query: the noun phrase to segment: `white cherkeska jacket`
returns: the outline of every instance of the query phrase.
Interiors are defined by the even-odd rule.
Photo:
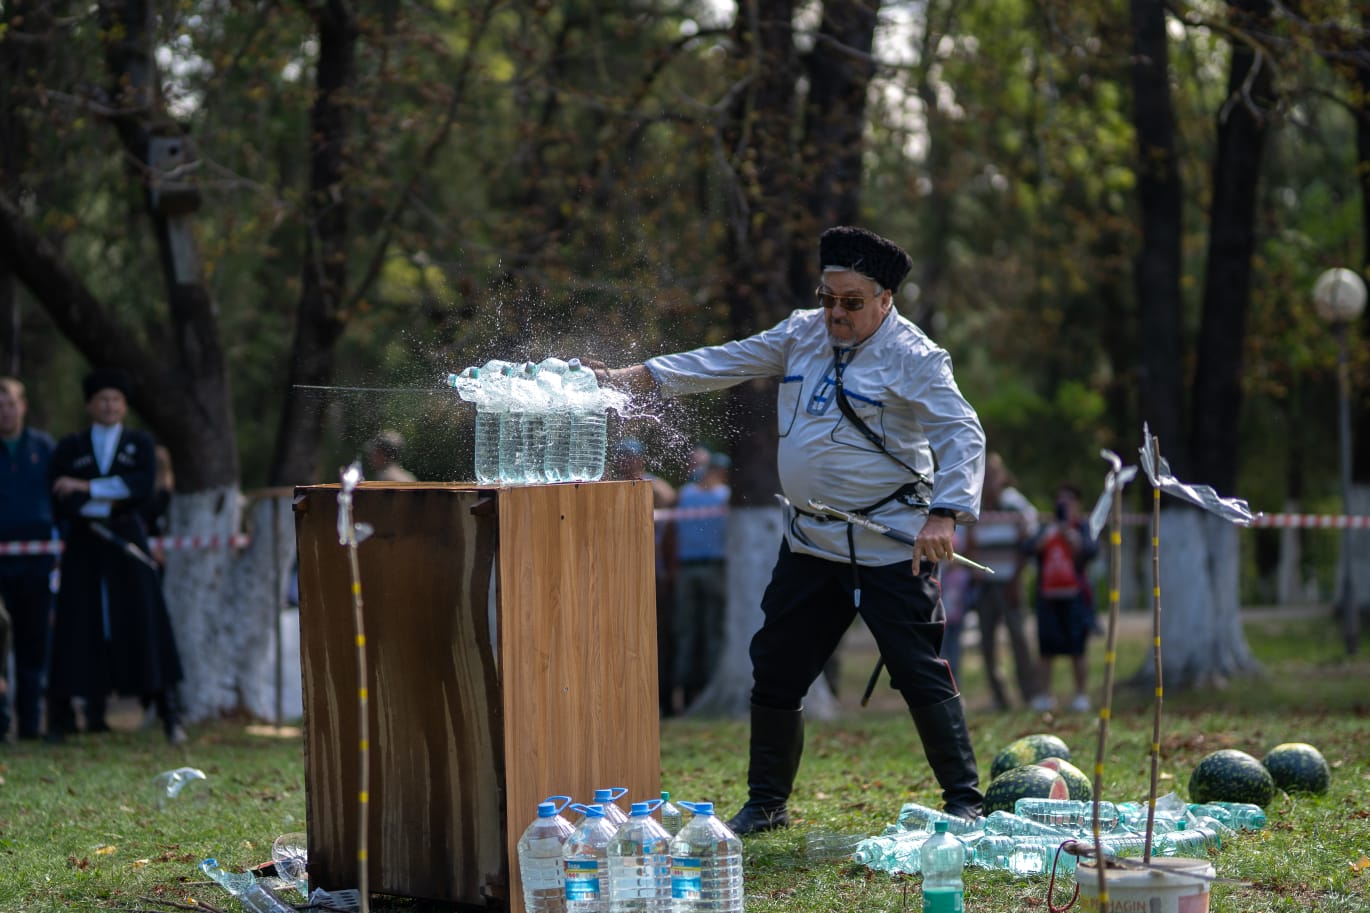
[[[650,359],[645,363],[665,396],[720,390],[754,378],[778,377],[778,470],[783,494],[802,511],[812,497],[847,511],[863,510],[887,497],[914,477],[873,445],[843,415],[835,398],[836,354],[821,309],[797,310],[774,328],[741,340]],[[855,411],[901,461],[933,481],[930,506],[954,509],[959,524],[974,523],[979,513],[985,457],[985,437],[977,416],[954,382],[950,356],[910,321],[891,311],[874,334],[858,345],[841,349],[844,390]],[[846,524],[791,513],[786,536],[792,551],[846,562],[850,557]],[[858,527],[854,539],[854,557],[860,565],[875,566],[910,560],[911,547]],[[892,501],[869,516],[912,537],[922,528],[924,514]]]

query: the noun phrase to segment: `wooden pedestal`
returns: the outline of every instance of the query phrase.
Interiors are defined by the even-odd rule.
[[[596,787],[627,786],[625,801],[656,798],[660,781],[651,490],[646,482],[604,482],[494,489],[442,484],[363,483],[354,494],[354,519],[376,530],[358,547],[367,655],[370,744],[368,876],[373,891],[522,912],[515,844],[544,796],[561,793],[587,803]],[[296,497],[310,885],[339,890],[358,886],[358,686],[351,576],[337,530],[337,485],[299,487]]]

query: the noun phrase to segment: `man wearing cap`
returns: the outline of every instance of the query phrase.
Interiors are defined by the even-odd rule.
[[[740,835],[788,825],[787,807],[803,748],[802,699],[858,612],[875,638],[892,679],[910,711],[948,812],[972,819],[981,809],[977,767],[955,680],[939,654],[944,628],[936,565],[952,557],[956,524],[973,524],[979,513],[986,444],[979,420],[956,386],[948,354],[893,308],[893,296],[912,265],[909,256],[893,242],[859,227],[831,227],[820,237],[816,307],[797,310],[777,326],[743,340],[650,359],[643,365],[599,372],[604,382],[668,396],[717,390],[758,378],[778,379],[778,471],[783,492],[792,506],[773,576],[762,599],[763,624],[749,646],[753,669],[748,801],[728,824]],[[807,509],[810,498],[870,518],[915,537],[913,549],[861,527],[815,515]]]
[[[183,673],[155,566],[148,553],[148,542],[138,506],[153,494],[156,476],[155,444],[148,433],[123,427],[130,381],[123,372],[103,369],[91,372],[83,381],[87,412],[93,421],[90,429],[61,438],[50,465],[52,499],[66,541],[56,608],[48,699],[48,741],[59,742],[76,729],[71,697],[85,698],[86,732],[108,731],[104,708],[109,692],[153,697],[168,740],[177,745],[185,740],[174,690]]]

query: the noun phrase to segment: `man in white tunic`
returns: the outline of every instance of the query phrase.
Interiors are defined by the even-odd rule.
[[[830,228],[820,238],[817,307],[797,310],[775,327],[743,340],[650,359],[643,365],[600,372],[602,382],[668,396],[718,390],[755,378],[778,378],[778,467],[781,486],[792,507],[773,575],[762,600],[763,624],[749,646],[753,667],[748,802],[728,823],[740,835],[788,825],[788,803],[803,748],[802,699],[859,611],[891,673],[891,684],[906,700],[949,813],[973,819],[981,810],[977,768],[954,676],[939,655],[945,625],[937,576],[938,562],[952,558],[955,524],[974,524],[979,512],[985,456],[985,437],[976,414],[957,388],[947,353],[893,309],[893,296],[912,265],[909,256],[894,243],[862,228]],[[868,530],[807,512],[810,498],[877,520],[917,541],[913,548]]]

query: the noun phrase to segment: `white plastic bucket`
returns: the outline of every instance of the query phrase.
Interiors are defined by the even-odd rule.
[[[1077,867],[1075,876],[1079,891],[1079,905],[1082,913],[1209,913],[1210,881],[1192,875],[1214,877],[1216,871],[1207,860],[1179,857],[1152,857],[1149,869],[1111,867],[1106,869],[1108,900],[1106,905],[1100,904],[1097,862],[1082,860]]]

